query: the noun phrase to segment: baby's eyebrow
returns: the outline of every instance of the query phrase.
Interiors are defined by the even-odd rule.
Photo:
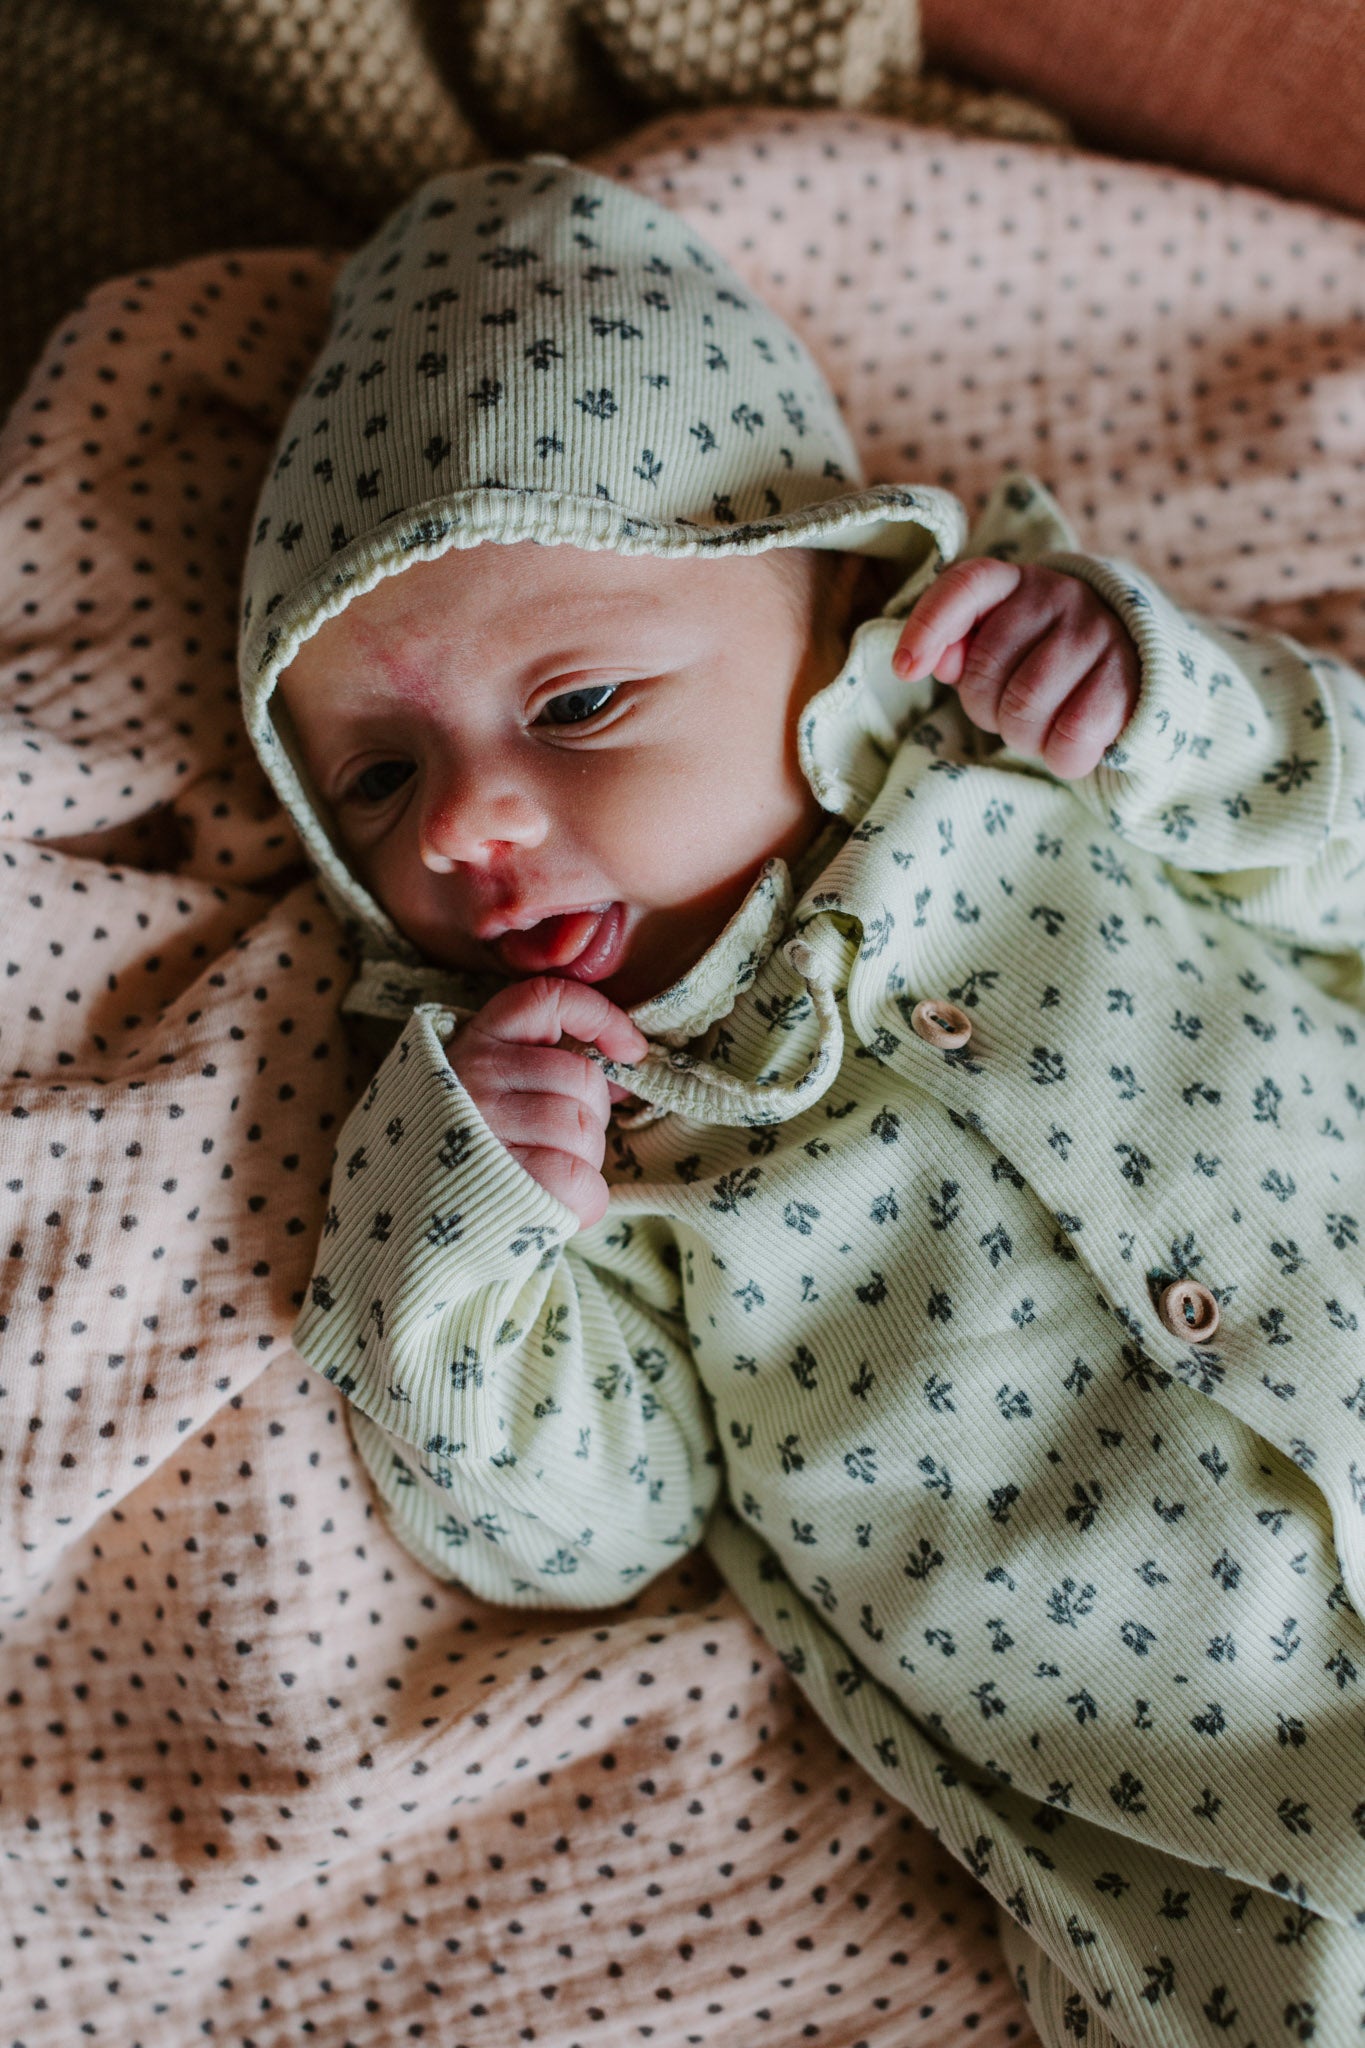
[[[570,677],[602,667],[613,667],[620,664],[603,657],[609,653],[626,653],[634,650],[598,649],[591,650],[572,646],[560,652],[535,658],[523,672],[524,679],[529,685],[564,677]]]
[[[613,664],[618,661],[637,662],[642,653],[656,643],[664,622],[648,614],[638,615],[632,606],[630,616],[620,619],[620,630],[604,645],[599,637],[595,645],[581,636],[551,644],[551,651],[538,653],[528,660],[520,675],[523,684],[533,686],[561,674],[572,674],[581,669]],[[612,623],[609,618],[596,630],[599,634],[610,631]]]

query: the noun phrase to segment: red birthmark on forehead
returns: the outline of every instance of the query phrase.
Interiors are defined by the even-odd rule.
[[[366,696],[380,695],[389,700],[396,698],[415,709],[429,709],[437,699],[441,684],[440,637],[422,632],[407,611],[386,620],[366,614],[358,604],[341,616],[355,660],[353,664]]]

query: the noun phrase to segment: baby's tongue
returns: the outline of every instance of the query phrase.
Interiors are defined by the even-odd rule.
[[[579,957],[596,932],[606,912],[600,908],[555,915],[525,930],[505,933],[498,942],[498,952],[507,965],[520,972],[541,972],[563,968]]]

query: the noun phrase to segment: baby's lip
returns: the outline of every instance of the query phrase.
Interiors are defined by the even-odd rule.
[[[526,909],[491,911],[474,919],[470,927],[472,937],[493,947],[506,935],[528,931],[553,918],[590,912],[599,913],[610,907],[606,901],[588,904]]]
[[[519,973],[555,973],[568,978],[591,981],[607,976],[616,966],[624,937],[625,910],[621,903],[608,903],[546,914],[528,925],[508,928],[491,942],[502,964]]]

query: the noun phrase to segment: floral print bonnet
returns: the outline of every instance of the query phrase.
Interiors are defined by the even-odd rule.
[[[367,954],[403,955],[406,944],[339,855],[271,698],[278,675],[321,624],[386,576],[457,547],[526,540],[660,556],[805,545],[917,558],[960,510],[946,492],[866,484],[831,391],[807,349],[683,219],[618,183],[550,157],[444,173],[425,184],[339,272],[326,343],[289,413],[257,505],[243,585],[238,671],[251,740],[337,906]]]

